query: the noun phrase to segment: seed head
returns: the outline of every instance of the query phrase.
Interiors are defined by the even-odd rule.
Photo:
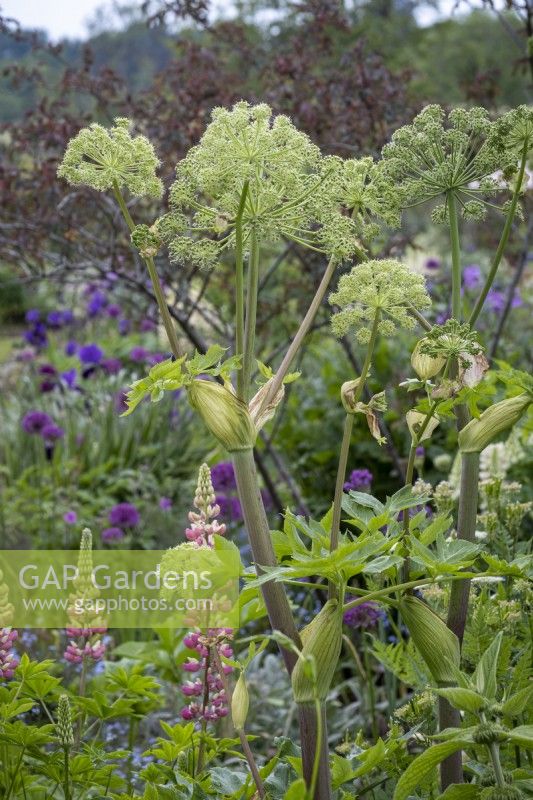
[[[393,336],[398,326],[410,329],[414,327],[415,323],[408,310],[408,304],[420,310],[430,305],[430,300],[425,288],[425,282],[422,276],[415,273],[402,263],[393,260],[365,261],[352,268],[351,272],[341,277],[337,291],[330,295],[330,304],[340,306],[341,310],[333,315],[332,326],[334,333],[341,338],[351,329],[355,327],[357,339],[363,343],[368,342],[371,331],[369,324],[374,320],[376,312],[380,312],[379,332],[386,336]]]
[[[149,140],[143,136],[132,137],[129,132],[131,122],[125,118],[116,118],[114,127],[107,129],[96,123],[84,128],[69,142],[62,162],[58,170],[58,175],[74,185],[87,185],[99,191],[105,191],[113,187],[115,181],[120,188],[125,187],[135,196],[161,197],[163,189],[162,182],[156,175],[156,170],[160,163]]]
[[[433,216],[435,222],[444,222],[448,215],[448,194],[453,193],[466,218],[481,219],[486,213],[486,198],[496,193],[498,185],[493,173],[505,168],[509,160],[502,143],[502,137],[496,135],[495,123],[490,122],[486,109],[480,108],[455,108],[447,115],[439,105],[429,105],[408,125],[400,128],[393,134],[391,142],[384,146],[376,175],[376,185],[386,202],[395,203],[404,209],[443,197],[444,203],[436,207]]]

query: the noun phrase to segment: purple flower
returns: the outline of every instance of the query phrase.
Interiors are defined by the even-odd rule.
[[[138,511],[135,506],[129,503],[119,503],[112,508],[109,513],[108,518],[112,526],[135,527],[140,521],[140,516]]]
[[[147,360],[148,364],[153,366],[164,361],[167,357],[167,355],[163,353],[153,353],[148,355]]]
[[[33,361],[36,355],[34,350],[29,348],[25,348],[24,350],[19,351],[16,357],[16,360],[23,363],[27,363]]]
[[[45,426],[53,423],[53,422],[50,416],[44,412],[36,410],[34,410],[27,413],[23,418],[21,424],[22,427],[25,432],[31,434],[40,434]]]
[[[81,362],[85,364],[98,364],[103,357],[104,353],[95,343],[81,346],[78,352],[78,357]]]
[[[114,318],[118,317],[122,314],[121,309],[117,304],[109,304],[106,309],[106,313],[109,317]]]
[[[213,486],[216,491],[222,491],[236,489],[236,482],[233,465],[231,461],[223,461],[213,466],[211,470],[211,475]]]
[[[51,364],[46,364],[41,365],[38,370],[39,374],[44,375],[53,376],[57,376],[57,371],[55,367]]]
[[[25,317],[26,322],[32,324],[38,322],[40,319],[40,311],[37,309],[31,309],[26,312]]]
[[[105,295],[101,292],[97,290],[91,296],[89,301],[87,305],[87,312],[89,317],[93,317],[98,316],[101,311],[107,304],[107,299]]]
[[[147,350],[141,346],[134,346],[131,350],[129,355],[130,359],[137,362],[141,362],[145,361],[149,354]]]
[[[481,270],[479,266],[475,264],[466,265],[463,271],[463,283],[464,287],[468,290],[474,289],[481,284],[482,277]]]
[[[114,526],[105,529],[102,531],[101,536],[102,540],[107,542],[110,541],[117,541],[123,539],[126,533],[119,527]]]
[[[426,258],[425,265],[426,269],[432,270],[436,270],[440,268],[441,264],[441,260],[435,257],[431,257],[427,259]]]
[[[76,382],[77,372],[75,368],[65,371],[61,373],[61,379],[66,385],[69,389],[76,389]]]
[[[63,312],[59,310],[48,312],[47,319],[47,325],[51,328],[56,329],[60,329],[64,322]]]
[[[491,310],[498,314],[504,311],[507,300],[506,296],[503,291],[495,290],[490,290],[487,296],[487,304],[490,309]],[[520,307],[523,303],[522,299],[518,290],[515,290],[511,304],[511,308]]]
[[[116,358],[107,358],[109,359],[104,359],[101,363],[102,366],[107,373],[111,375],[117,374],[121,370],[122,364],[120,360]]]
[[[65,523],[69,525],[73,525],[76,524],[77,520],[77,515],[75,511],[71,510],[69,511],[68,511],[63,515],[63,519]]]
[[[27,343],[38,348],[44,348],[48,343],[45,324],[37,321],[29,330],[24,333],[24,338]]]
[[[425,455],[425,448],[422,446],[417,446],[415,452],[416,457],[421,458],[423,458]]]
[[[451,315],[450,311],[446,311],[439,314],[436,319],[436,323],[437,325],[441,325],[445,323],[448,319],[450,319]]]
[[[69,340],[66,344],[64,349],[65,355],[70,357],[75,355],[78,347],[77,343],[73,340]]]
[[[144,318],[140,324],[140,332],[153,332],[157,330],[157,326],[155,322],[148,318]]]
[[[130,321],[125,318],[119,320],[118,326],[118,330],[119,334],[123,336],[128,334],[129,330],[130,332],[131,325]]]
[[[374,627],[378,624],[379,620],[384,618],[384,613],[380,607],[371,601],[361,603],[361,604],[350,609],[344,613],[343,620],[348,627],[365,630]]]
[[[369,491],[373,478],[373,476],[371,472],[365,468],[361,468],[352,471],[347,482],[344,485],[344,491]]]
[[[117,412],[120,413],[127,411],[128,407],[126,400],[127,400],[127,390],[122,390],[114,395],[114,407]]]
[[[74,320],[74,315],[71,309],[66,309],[61,312],[62,316],[62,321],[64,325],[68,325],[72,323]]]
[[[44,440],[48,442],[52,442],[62,438],[64,435],[64,430],[59,426],[52,422],[50,422],[44,426],[41,432],[41,435]]]
[[[172,507],[172,501],[170,498],[162,496],[159,500],[159,508],[162,510],[167,511],[171,509]]]
[[[48,393],[54,390],[56,386],[56,382],[51,380],[45,380],[40,383],[39,388],[40,392],[43,393]]]
[[[242,519],[242,508],[238,497],[225,494],[216,495],[215,503],[220,507],[220,516],[228,520],[232,520],[237,521]]]

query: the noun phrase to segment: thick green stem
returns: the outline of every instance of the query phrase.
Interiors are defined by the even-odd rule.
[[[496,742],[492,742],[488,747],[489,749],[491,760],[493,765],[496,785],[502,787],[506,785],[505,779],[502,768],[500,758],[499,751],[499,747]]]
[[[235,233],[236,240],[235,249],[235,282],[236,302],[235,329],[235,340],[236,354],[243,356],[244,350],[244,259],[242,219],[248,191],[248,181],[246,181],[241,194],[241,200],[236,218]],[[244,375],[242,369],[237,372],[237,395],[242,399],[244,395]]]
[[[461,316],[461,283],[462,279],[461,268],[460,241],[459,239],[458,218],[455,196],[452,190],[447,194],[451,245],[452,265],[452,317],[460,322]]]
[[[64,800],[70,800],[70,786],[69,763],[69,748],[65,746],[64,751]]]
[[[338,546],[342,505],[342,498],[350,446],[351,435],[353,427],[353,414],[347,413],[345,420],[338,465],[335,489],[330,539],[330,551],[333,552]],[[361,398],[369,372],[378,332],[380,313],[378,308],[375,315],[365,358],[358,384],[351,402],[355,405]],[[330,586],[330,596],[335,596],[336,592],[334,586]]]
[[[244,338],[243,375],[242,381],[243,385],[243,399],[247,402],[249,398],[251,377],[254,358],[258,294],[259,274],[259,261],[260,249],[256,233],[253,229],[251,236],[250,251],[248,269],[246,301],[246,313]]]
[[[262,408],[265,408],[276,396],[288,371],[315,319],[335,271],[337,263],[335,259],[331,258],[329,262],[313,299],[306,314],[283,359],[281,364],[276,373],[262,403]]]
[[[479,453],[466,453],[462,455],[461,478],[457,530],[458,538],[471,542],[475,541],[478,495],[479,465]],[[460,581],[451,585],[447,622],[448,626],[457,636],[462,643],[467,618],[470,588],[470,580]],[[441,788],[443,792],[450,784],[463,782],[462,752],[458,751],[443,761],[441,765]],[[460,727],[461,720],[459,711],[442,699],[439,703],[439,722],[440,730],[450,727]]]
[[[272,543],[268,521],[259,489],[255,464],[252,449],[234,453],[233,457],[238,490],[256,569],[260,575],[262,566],[278,566]],[[278,582],[268,581],[261,588],[271,627],[286,635],[300,651],[302,645],[294,620],[287,595],[282,584]],[[318,730],[315,708],[299,706],[299,715],[303,770],[307,786],[311,783]],[[330,800],[331,794],[326,728],[324,732],[316,791],[314,800]],[[288,673],[292,673],[297,657],[294,651],[280,648]]]
[[[494,280],[510,235],[519,197],[521,192],[527,161],[527,153],[528,149],[526,144],[522,152],[521,160],[516,185],[499,243],[486,280],[479,297],[469,319],[470,325],[474,325],[482,310],[483,306]]]
[[[160,281],[157,272],[153,258],[143,258],[148,270],[161,316],[173,354],[177,358],[181,357],[181,352],[177,336]],[[113,189],[115,197],[128,227],[130,231],[134,230],[135,224],[130,214],[118,184],[114,182]]]

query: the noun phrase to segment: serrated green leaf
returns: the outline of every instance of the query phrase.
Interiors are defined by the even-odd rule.
[[[508,717],[514,717],[518,716],[530,706],[530,702],[533,701],[533,684],[528,686],[509,697],[502,705],[502,715]]]

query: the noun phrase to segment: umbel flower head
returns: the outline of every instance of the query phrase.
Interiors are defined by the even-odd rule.
[[[456,319],[450,319],[441,325],[434,325],[419,343],[419,353],[438,359],[458,359],[466,369],[470,364],[469,356],[478,357],[483,351],[483,347],[479,341],[477,332],[471,329],[470,324],[460,324]]]
[[[58,170],[58,175],[74,185],[87,185],[99,191],[107,191],[116,183],[120,188],[125,187],[135,196],[144,196],[161,197],[163,189],[162,182],[156,175],[156,170],[160,163],[149,140],[143,136],[132,137],[129,131],[131,123],[127,118],[116,118],[114,127],[107,129],[96,123],[80,131],[69,143],[62,162]]]
[[[384,146],[376,175],[376,183],[384,198],[389,198],[392,204],[395,200],[403,209],[441,198],[444,202],[434,208],[433,219],[437,222],[446,221],[448,214],[448,197],[452,193],[466,218],[482,219],[486,212],[486,198],[496,193],[498,185],[493,173],[505,168],[509,160],[500,136],[496,135],[495,123],[491,122],[484,108],[454,109],[447,115],[439,105],[428,105],[409,125],[401,127],[393,134],[391,142]]]
[[[297,130],[287,116],[273,116],[270,107],[264,104],[252,106],[242,100],[231,109],[217,108],[212,112],[212,120],[197,146],[193,147],[176,168],[177,179],[170,191],[171,212],[160,220],[159,230],[168,243],[171,258],[178,262],[186,261],[208,268],[213,266],[222,250],[235,247],[237,221],[241,224],[245,249],[253,231],[260,241],[273,240],[283,237],[320,251],[338,254],[339,258],[349,257],[359,249],[356,225],[339,207],[332,184],[333,166],[304,133]]]
[[[385,336],[392,336],[398,326],[410,329],[414,327],[415,323],[407,308],[412,307],[420,311],[430,305],[430,299],[426,291],[424,278],[411,270],[408,266],[394,260],[386,260],[367,261],[357,265],[346,275],[341,277],[336,291],[329,296],[330,303],[342,309],[332,317],[332,327],[335,334],[342,338],[350,329],[355,328],[357,338],[362,344],[369,341],[372,323],[379,311],[378,331]]]
[[[495,133],[501,147],[513,151],[518,155],[525,147],[526,151],[530,152],[533,146],[533,107],[522,105],[504,114],[496,123],[495,128]]]

